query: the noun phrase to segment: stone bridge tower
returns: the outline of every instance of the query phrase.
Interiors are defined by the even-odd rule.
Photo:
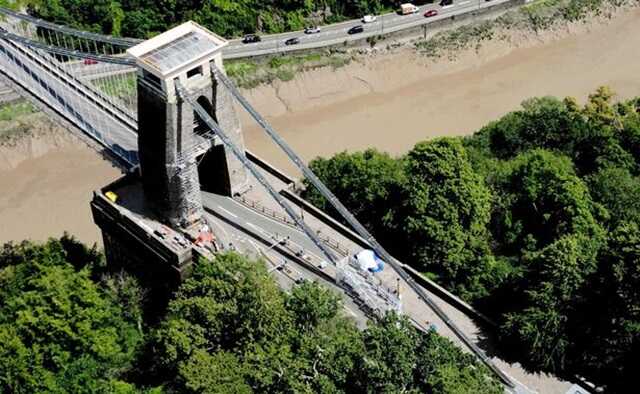
[[[248,181],[247,173],[241,163],[223,146],[218,138],[214,138],[190,105],[177,97],[174,81],[179,80],[220,125],[240,149],[244,150],[243,136],[231,95],[222,83],[218,83],[210,67],[215,66],[223,70],[221,50],[227,45],[227,41],[193,22],[187,22],[136,46],[126,51],[136,59],[139,68],[137,77],[138,99],[138,145],[142,180],[146,200],[156,213],[173,227],[188,229],[201,223],[202,217],[201,190],[222,194],[233,195],[245,187]]]

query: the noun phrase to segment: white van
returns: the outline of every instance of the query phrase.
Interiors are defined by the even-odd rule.
[[[400,5],[400,11],[402,15],[407,15],[416,13],[420,10],[419,9],[418,7],[411,3],[405,3]]]

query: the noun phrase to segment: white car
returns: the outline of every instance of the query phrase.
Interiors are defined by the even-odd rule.
[[[374,15],[366,15],[362,18],[362,22],[365,23],[371,23],[377,20],[377,17]]]
[[[304,33],[307,34],[316,34],[321,32],[321,31],[320,27],[314,26],[309,26],[304,29]]]

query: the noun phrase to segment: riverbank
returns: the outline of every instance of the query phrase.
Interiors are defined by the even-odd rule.
[[[323,69],[301,74],[288,83],[275,82],[271,85],[244,91],[246,96],[275,127],[303,158],[309,160],[316,156],[328,156],[342,150],[360,150],[373,147],[396,154],[404,153],[418,141],[444,135],[463,135],[472,133],[491,121],[517,108],[522,101],[533,96],[573,96],[582,101],[599,86],[608,85],[623,99],[640,95],[640,80],[636,77],[640,62],[640,9],[632,9],[610,17],[595,17],[588,22],[569,23],[563,29],[541,32],[534,36],[515,35],[486,42],[481,47],[464,50],[452,58],[428,59],[407,48],[385,54],[372,56],[335,70]],[[288,171],[294,169],[250,120],[244,116],[245,136],[248,147]]]
[[[300,74],[287,82],[276,82],[245,91],[247,97],[304,159],[309,160],[319,155],[328,156],[343,150],[358,150],[372,147],[398,154],[403,153],[418,141],[444,135],[462,135],[472,133],[487,123],[516,108],[525,98],[544,95],[573,96],[582,101],[600,85],[610,85],[624,99],[640,95],[640,80],[636,77],[640,64],[640,10],[632,10],[607,18],[598,18],[569,25],[560,31],[552,31],[509,41],[498,37],[483,43],[482,47],[463,50],[454,58],[430,59],[406,48],[367,56],[336,69],[322,68]],[[99,233],[91,218],[89,206],[92,191],[115,179],[120,172],[99,155],[65,131],[59,129],[59,137],[70,135],[41,154],[24,157],[0,168],[0,242],[29,238],[39,240],[69,231],[86,243],[100,242]],[[289,172],[292,168],[271,142],[243,115],[246,144],[251,150]]]

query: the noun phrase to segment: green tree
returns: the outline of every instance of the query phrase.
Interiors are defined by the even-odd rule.
[[[497,202],[494,208],[492,228],[494,236],[501,244],[501,253],[520,256],[528,252],[532,252],[542,249],[565,235],[578,233],[584,241],[583,250],[586,259],[593,260],[604,235],[601,227],[594,218],[600,214],[592,201],[585,183],[576,175],[571,162],[568,158],[542,150],[533,150],[519,156],[505,166],[501,173],[496,177],[494,187],[497,192]]]
[[[318,285],[308,281],[304,281],[301,285],[293,288],[291,296],[287,297],[285,305],[289,311],[293,313],[297,326],[303,331],[308,331],[318,326],[321,322],[329,320],[337,316],[340,305],[340,299],[338,295],[334,294],[329,290]]]
[[[455,346],[447,339],[440,336],[434,331],[421,334],[416,351],[418,360],[414,374],[417,388],[422,392],[428,392],[436,394],[454,393],[465,394],[479,393],[492,394],[502,393],[505,389],[494,379],[488,378],[491,374],[485,366],[478,363],[477,359],[469,353],[465,353]]]
[[[413,370],[418,360],[415,349],[418,339],[418,334],[406,318],[400,318],[393,314],[387,314],[379,323],[371,325],[364,331],[363,339],[365,350],[359,361],[358,372],[359,385],[368,393],[377,393],[404,392],[411,388],[413,381]]]
[[[130,369],[143,336],[136,323],[137,316],[131,315],[127,316],[122,309],[102,287],[91,280],[89,267],[77,269],[67,261],[67,255],[77,256],[78,250],[69,252],[63,248],[65,244],[70,245],[70,239],[63,242],[53,240],[41,246],[25,242],[18,245],[6,244],[0,250],[0,357],[0,391],[16,393],[102,391],[118,383],[113,379]]]
[[[172,366],[189,357],[196,349],[230,350],[255,342],[269,341],[291,330],[292,323],[281,294],[275,283],[269,278],[263,264],[251,264],[242,256],[235,254],[218,255],[213,262],[203,260],[198,265],[193,275],[183,283],[168,308],[167,317],[156,334],[160,354],[159,359],[164,366]]]
[[[248,0],[163,0],[159,1],[145,0],[100,0],[93,2],[86,0],[25,0],[30,13],[51,21],[101,33],[147,38],[188,20],[195,20],[219,34],[231,37],[254,32],[278,33],[287,30],[298,30],[308,24],[317,24],[319,20],[317,13],[327,22],[335,22],[349,18],[358,18],[367,13],[376,13],[384,8],[395,7],[395,2],[390,0],[272,0],[268,1]]]
[[[622,145],[622,135],[624,120],[623,116],[613,104],[612,100],[614,93],[607,87],[600,87],[597,91],[589,96],[589,100],[580,113],[586,121],[586,125],[577,132],[575,138],[575,148],[572,156],[576,167],[581,174],[590,174],[606,167],[617,167],[631,169],[636,165],[633,156]]]
[[[404,178],[402,161],[391,157],[387,154],[371,149],[364,152],[349,153],[345,152],[339,153],[329,159],[317,158],[310,163],[310,168],[363,225],[380,239],[392,239],[388,244],[393,245],[397,228],[394,206],[400,197],[399,195]],[[303,197],[316,206],[342,221],[343,220],[324,197],[305,179],[304,183],[306,187]]]
[[[222,351],[211,354],[199,349],[195,351],[189,359],[179,365],[178,379],[182,380],[179,385],[187,389],[183,392],[194,393],[220,394],[227,393],[248,394],[253,392],[251,388],[245,381],[244,376],[244,372],[238,359],[234,354]]]
[[[594,174],[588,178],[589,187],[594,200],[602,205],[607,209],[609,216],[609,226],[614,229],[620,222],[640,222],[640,179],[632,175],[627,168],[607,167]]]
[[[573,142],[572,138],[576,130],[581,128],[584,122],[581,117],[575,115],[567,109],[567,103],[552,97],[531,98],[522,103],[522,110],[509,113],[499,120],[492,122],[480,130],[475,138],[488,138],[490,147],[493,153],[500,158],[511,158],[530,149],[541,148],[566,152],[571,152]]]
[[[626,391],[635,380],[635,361],[640,353],[640,229],[637,222],[622,222],[609,236],[608,248],[600,256],[599,270],[592,278],[588,286],[589,291],[579,306],[580,316],[574,321],[575,345],[572,369],[590,378],[593,382],[605,386],[608,392],[621,393]]]
[[[531,149],[543,149],[560,152],[572,158],[579,174],[590,174],[604,167],[613,166],[631,169],[636,166],[632,153],[639,122],[631,103],[616,106],[612,103],[613,93],[608,87],[601,87],[591,95],[583,108],[579,107],[574,99],[568,98],[562,101],[552,97],[534,98],[522,102],[522,110],[511,112],[499,120],[491,123],[479,131],[473,140],[483,140],[493,154],[502,159],[508,159]]]
[[[304,359],[311,360],[306,375],[312,377],[311,386],[314,392],[344,392],[353,386],[356,374],[356,368],[359,359],[364,352],[364,345],[361,333],[351,320],[344,318],[336,318],[323,322],[313,331],[299,338],[299,352]]]
[[[473,171],[460,140],[451,138],[445,138],[417,144],[409,153],[406,160],[406,181],[403,212],[404,222],[403,226],[413,264],[420,270],[434,273],[442,284],[450,288],[455,288],[457,294],[470,298],[482,295],[485,291],[482,276],[490,270],[493,263],[488,254],[487,233],[486,226],[489,221],[491,195],[480,176]]]
[[[572,310],[580,295],[579,291],[587,276],[595,270],[595,264],[591,261],[585,260],[581,245],[585,241],[577,239],[577,236],[566,236],[525,258],[527,274],[516,286],[514,297],[518,297],[518,310],[508,312],[504,315],[501,330],[504,340],[513,346],[512,351],[526,355],[519,360],[526,366],[535,370],[543,370],[558,373],[565,370],[567,354],[572,342],[569,327]]]
[[[421,337],[408,320],[394,315],[387,315],[379,321],[372,321],[363,333],[340,312],[341,304],[336,295],[316,283],[304,282],[287,294],[278,289],[261,262],[254,262],[235,254],[217,255],[215,261],[200,261],[192,277],[183,283],[169,307],[169,314],[154,335],[155,361],[160,372],[158,383],[178,392],[291,392],[308,393],[379,392],[418,391],[416,377],[418,365],[428,362],[438,368],[438,362],[419,359],[418,346]],[[489,387],[496,382],[471,358],[445,356],[441,354],[454,352],[455,346],[447,340],[439,341],[433,340],[420,346],[427,354],[447,360],[451,368],[458,366],[464,371],[446,386],[459,391],[464,387]],[[479,368],[476,374],[470,372],[472,368]]]

